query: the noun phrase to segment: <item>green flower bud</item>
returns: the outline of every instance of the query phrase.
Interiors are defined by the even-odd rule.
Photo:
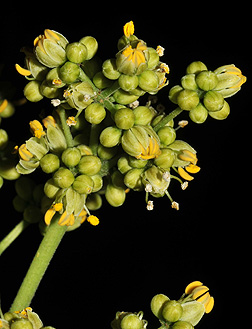
[[[44,80],[40,86],[40,91],[42,95],[46,97],[51,99],[56,98],[59,96],[60,92],[60,90],[58,88],[52,87],[48,85],[46,80]]]
[[[12,202],[15,210],[18,212],[19,212],[23,213],[28,204],[24,199],[17,195],[16,195],[13,200]]]
[[[186,73],[189,74],[198,74],[199,72],[207,70],[207,68],[205,64],[200,61],[195,61],[188,65],[187,70],[186,68]]]
[[[86,36],[81,39],[80,40],[79,42],[85,45],[87,49],[87,55],[86,60],[89,60],[93,58],[96,53],[98,49],[98,43],[96,39],[94,37],[90,36]]]
[[[66,55],[68,60],[74,63],[81,63],[86,60],[88,55],[88,51],[86,47],[83,43],[79,42],[74,42],[67,45],[65,51],[66,49]]]
[[[1,159],[0,164],[0,176],[2,176],[2,178],[9,180],[15,180],[19,178],[20,174],[17,170],[16,167],[16,163],[14,160],[6,159]]]
[[[46,154],[40,161],[40,165],[42,170],[47,174],[52,173],[58,169],[59,169],[60,165],[60,161],[57,155],[53,154],[49,153],[51,154]]]
[[[93,82],[96,87],[100,89],[102,89],[110,87],[113,83],[113,81],[105,77],[103,73],[101,72],[103,71],[100,71],[96,73],[93,78]]]
[[[81,157],[81,154],[78,148],[74,147],[72,148],[68,148],[62,152],[61,159],[64,164],[68,167],[73,167],[77,166],[80,161]]]
[[[71,171],[65,168],[60,168],[54,173],[53,178],[55,183],[58,187],[63,188],[67,188],[71,186],[73,184],[74,180],[74,176]]]
[[[85,110],[85,118],[89,123],[94,124],[98,124],[102,122],[106,116],[106,111],[103,105],[99,103],[93,103],[89,105],[88,105],[86,109]]]
[[[185,110],[189,111],[196,107],[198,105],[199,101],[199,97],[196,91],[190,90],[184,89],[186,90],[182,90],[178,95],[177,99],[178,105],[182,110]]]
[[[166,295],[162,294],[158,294],[154,296],[151,301],[151,310],[155,316],[159,318],[160,319],[162,319],[162,310],[165,303],[165,302],[169,301],[169,299]]]
[[[134,35],[130,35],[129,38],[124,35],[118,40],[117,47],[119,51],[121,50],[128,45],[129,45],[131,41],[138,40],[138,38]]]
[[[42,93],[40,91],[40,82],[35,80],[31,81],[27,84],[26,85],[24,89],[24,96],[31,102],[37,102],[44,98],[43,97]]]
[[[8,100],[8,103],[4,110],[0,111],[0,124],[1,122],[1,118],[8,118],[15,114],[15,109],[14,105],[10,102]],[[3,101],[0,101],[0,105],[2,105]]]
[[[176,132],[174,128],[167,126],[163,126],[165,127],[160,128],[157,133],[161,143],[165,145],[168,145],[174,142],[176,138]]]
[[[144,186],[142,182],[142,174],[144,170],[144,169],[133,168],[126,173],[124,177],[124,184],[129,188],[134,190],[135,191],[142,191],[144,188]]]
[[[74,63],[68,61],[60,68],[59,73],[59,77],[64,83],[69,84],[70,84],[76,81],[78,78],[80,74],[80,69],[78,65]]]
[[[103,180],[101,175],[99,174],[95,174],[97,175],[92,175],[91,177],[93,181],[93,185],[94,184],[92,192],[95,193],[93,192],[98,192],[103,186]]]
[[[224,99],[222,95],[216,91],[208,91],[204,96],[203,101],[204,105],[207,109],[208,111],[213,112],[221,110],[224,104]]]
[[[16,319],[15,321],[11,323],[10,328],[11,329],[33,329],[33,325],[32,324],[29,320],[24,318],[19,318],[21,319]]]
[[[138,106],[133,110],[135,117],[135,124],[138,125],[148,125],[151,121],[153,118],[155,114],[155,112],[152,108],[145,106]]]
[[[186,321],[180,321],[180,320],[176,322],[172,325],[172,329],[194,329],[193,325],[190,323]]]
[[[193,109],[189,112],[189,116],[192,121],[196,123],[200,124],[205,122],[208,116],[208,112],[207,110],[201,102],[199,102],[199,104]]]
[[[173,165],[176,158],[176,156],[174,152],[171,149],[167,148],[163,148],[162,150],[161,148],[161,153],[158,158],[157,157],[154,161],[154,164],[158,167],[159,167],[165,170],[169,170]]]
[[[100,159],[96,156],[92,155],[87,155],[82,157],[78,165],[79,172],[82,174],[91,175],[95,175],[100,171],[101,167],[102,164]]]
[[[50,70],[46,76],[46,82],[49,87],[60,88],[64,87],[65,85],[65,83],[60,80],[59,75],[60,68],[58,67]]]
[[[44,192],[46,196],[50,199],[54,199],[57,193],[60,189],[55,183],[54,179],[52,178],[50,179],[45,183],[44,188]]]
[[[138,99],[140,97],[137,95],[135,95],[125,91],[121,89],[118,89],[113,95],[114,98],[117,103],[125,105],[132,103]]]
[[[148,69],[153,69],[157,67],[159,63],[160,58],[158,54],[154,48],[148,47],[149,55],[148,65]]]
[[[113,186],[120,188],[126,189],[126,187],[124,183],[124,175],[120,173],[120,171],[116,170],[118,171],[114,171],[111,176],[111,181]]]
[[[203,304],[199,302],[195,301],[191,301],[193,302],[188,302],[181,304],[183,311],[182,315],[179,320],[181,321],[185,321],[190,323],[194,326],[197,324],[205,313],[205,308]]]
[[[180,303],[174,300],[170,300],[166,302],[165,303],[162,310],[162,315],[165,320],[170,322],[174,322],[178,321],[181,317],[183,313],[183,309]]]
[[[135,314],[129,314],[124,317],[123,318],[121,322],[121,329],[141,329],[143,328],[143,324],[141,319]]]
[[[130,91],[129,90],[129,94],[134,95],[140,97],[138,96],[143,96],[146,92],[139,87],[138,87],[134,89]]]
[[[154,71],[148,70],[143,71],[138,77],[139,85],[139,87],[145,91],[150,92],[158,88],[159,84],[159,79],[157,75]]]
[[[126,174],[128,171],[132,169],[132,168],[129,164],[129,156],[127,155],[128,156],[124,155],[126,156],[121,156],[118,160],[117,165],[118,169],[122,174]]]
[[[137,88],[138,84],[138,77],[134,75],[132,76],[123,74],[119,77],[118,81],[119,85],[120,86],[122,90],[126,91],[130,91],[136,88]]]
[[[77,176],[72,186],[75,191],[81,194],[89,194],[91,193],[93,189],[94,183],[91,177],[87,175],[80,175],[78,176]]]
[[[143,168],[147,165],[148,161],[149,160],[137,159],[135,157],[129,156],[129,160],[128,161],[130,166],[134,168]]]
[[[89,195],[86,201],[86,205],[88,208],[88,209],[92,211],[97,210],[102,206],[102,200],[101,196],[97,193],[93,193]]]
[[[222,120],[226,119],[230,112],[230,109],[229,104],[225,101],[224,100],[224,104],[221,110],[213,112],[209,112],[209,115],[213,118],[218,120]]]
[[[3,129],[0,129],[0,151],[3,150],[4,150],[8,143],[8,136],[7,132]]]
[[[88,105],[92,103],[93,101],[92,97],[95,95],[92,86],[87,82],[79,82],[69,85],[68,89],[65,91],[64,96],[71,107],[76,109],[79,110],[85,109]]]
[[[196,82],[199,88],[205,91],[208,91],[213,89],[217,86],[218,82],[218,78],[216,74],[214,72],[210,71],[203,71],[196,75]]]
[[[33,180],[28,177],[21,176],[15,183],[15,188],[17,195],[21,197],[23,200],[27,201],[31,201],[33,197],[32,198],[34,187],[35,189],[35,184]]]
[[[118,149],[117,147],[113,147],[107,148],[109,147],[104,147],[103,145],[99,144],[98,147],[98,151],[97,149],[98,155],[102,160],[109,160],[114,157],[117,153]]]
[[[95,74],[101,71],[102,67],[102,60],[98,57],[96,56],[92,58],[92,59],[84,61],[82,64],[82,68],[86,75],[92,80],[95,75]]]
[[[48,67],[52,68],[61,65],[65,62],[66,58],[65,48],[68,42],[66,38],[58,32],[46,29],[43,35],[35,39],[35,52],[36,56],[40,63]]]
[[[151,195],[155,197],[160,197],[164,196],[165,192],[167,189],[170,183],[170,181],[166,179],[163,178],[163,172],[159,170],[156,166],[153,165],[153,166],[148,169],[144,172],[142,177],[144,185],[151,184],[152,188],[152,190]]]
[[[105,197],[106,199],[110,205],[114,207],[118,207],[122,205],[124,203],[126,196],[126,194],[123,188],[113,186],[112,184],[108,184],[107,188],[106,186]]]
[[[103,71],[104,76],[111,80],[117,80],[120,76],[121,75],[119,71],[117,70],[116,61],[113,57],[112,59],[107,59],[107,60],[103,62],[102,69],[102,73]]]
[[[120,142],[122,131],[118,128],[114,126],[110,126],[112,127],[108,127],[103,130],[100,135],[100,142],[103,146],[108,147],[113,147],[115,146]]]
[[[184,76],[181,79],[181,84],[184,89],[195,90],[199,89],[197,84],[196,85],[195,74],[188,74]]]
[[[179,85],[176,85],[170,89],[169,93],[169,97],[170,101],[176,104],[178,104],[178,100],[177,100],[180,93],[183,89],[184,88]]]
[[[120,129],[124,129],[126,130],[131,128],[132,127],[133,127],[135,121],[135,117],[134,113],[131,109],[127,108],[122,108],[118,110],[117,110],[114,115],[114,119],[116,126]]]
[[[36,223],[40,221],[43,217],[41,210],[38,207],[34,205],[30,205],[25,208],[23,215],[24,220],[28,222],[29,223]]]

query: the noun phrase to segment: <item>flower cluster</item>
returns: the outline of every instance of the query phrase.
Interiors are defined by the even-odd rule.
[[[31,307],[28,307],[21,311],[12,312],[8,312],[3,315],[3,318],[0,318],[0,329],[55,329],[54,327],[50,326],[43,326],[43,324],[37,313],[33,312]]]

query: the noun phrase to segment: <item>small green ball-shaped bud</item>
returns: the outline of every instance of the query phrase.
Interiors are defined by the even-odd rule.
[[[154,48],[148,47],[149,54],[148,65],[148,69],[152,69],[156,68],[156,67],[159,63],[160,58],[158,54]]]
[[[101,175],[97,174],[96,175],[92,175],[91,177],[93,181],[94,184],[92,192],[95,193],[93,192],[98,192],[103,186],[103,180]]]
[[[169,299],[166,295],[162,294],[158,294],[154,296],[151,301],[151,311],[152,311],[154,315],[160,319],[162,319],[162,309],[165,302],[169,301]]]
[[[224,104],[221,110],[214,112],[209,112],[209,115],[213,118],[218,120],[222,120],[226,119],[230,112],[230,108],[228,103],[224,100]]]
[[[200,124],[205,122],[208,116],[208,112],[204,105],[200,102],[196,107],[189,112],[189,116],[192,121],[196,123]]]
[[[76,81],[79,76],[80,72],[80,67],[76,64],[69,61],[68,61],[60,68],[59,73],[59,77],[64,83],[69,84],[70,84]]]
[[[178,105],[182,110],[186,110],[189,111],[196,107],[198,105],[199,101],[199,97],[196,91],[190,90],[185,89],[180,92],[177,98]]]
[[[129,164],[129,159],[128,155],[126,156],[121,156],[118,160],[117,165],[118,169],[122,174],[126,174],[128,171],[132,169],[132,168]]]
[[[10,328],[11,329],[33,329],[33,325],[32,324],[28,319],[21,318],[19,319],[18,319],[11,323]]]
[[[21,197],[23,200],[28,201],[32,200],[33,191],[35,187],[35,184],[33,180],[28,177],[21,176],[15,183],[15,188],[17,195]]]
[[[170,101],[174,103],[174,104],[178,104],[177,97],[178,99],[178,96],[183,89],[184,88],[179,85],[176,85],[170,89],[169,93],[169,97]]]
[[[170,328],[175,329],[194,329],[194,327],[190,322],[184,321],[180,321],[180,320],[176,322],[172,325],[172,327]]]
[[[139,95],[132,94],[132,90],[131,92],[127,92],[121,89],[118,89],[113,95],[114,98],[117,103],[125,105],[132,103],[138,99],[139,97]],[[136,90],[135,88],[134,90]]]
[[[199,72],[207,70],[207,68],[205,64],[203,62],[199,61],[195,61],[188,65],[188,66],[186,70],[186,73],[189,74],[198,74]]]
[[[174,322],[178,321],[181,317],[183,312],[183,309],[180,303],[174,300],[170,300],[166,302],[165,303],[162,310],[162,315],[165,320],[170,322]]]
[[[21,196],[16,195],[13,200],[12,202],[15,210],[18,212],[19,212],[23,213],[28,204],[27,201],[26,201],[20,197]]]
[[[103,105],[99,103],[93,103],[89,105],[88,106],[85,110],[85,118],[89,123],[94,124],[98,124],[102,122],[106,116],[106,111]]]
[[[118,81],[119,85],[120,86],[122,90],[126,91],[130,91],[136,89],[138,85],[138,77],[134,75],[132,76],[123,74],[119,77]]]
[[[199,89],[198,88],[198,85],[196,83],[195,74],[188,74],[184,76],[181,79],[181,84],[184,89],[195,90]]]
[[[154,109],[153,111],[150,107],[144,106],[138,106],[133,110],[135,117],[135,124],[138,125],[146,125],[150,123],[153,118],[155,114]]]
[[[53,178],[55,183],[58,187],[63,188],[67,188],[71,186],[73,184],[74,180],[74,176],[70,170],[66,168],[60,168],[54,173]]]
[[[108,184],[107,188],[106,186],[105,197],[106,199],[110,205],[114,207],[118,207],[122,205],[124,203],[126,196],[126,194],[123,188],[119,187],[115,187],[114,185],[110,184]]]
[[[74,190],[80,194],[89,194],[91,193],[93,189],[94,183],[91,177],[87,175],[83,174],[78,176],[77,176],[72,186]]]
[[[124,129],[126,130],[131,128],[132,127],[133,127],[135,120],[135,116],[133,111],[129,108],[121,108],[115,112],[114,119],[115,122],[117,127],[120,129]]]
[[[64,84],[59,78],[59,67],[58,67],[51,69],[48,73],[46,77],[46,81],[48,86],[51,87],[57,88],[61,88],[65,86],[65,82]]]
[[[90,36],[85,36],[78,42],[80,42],[86,46],[87,50],[87,55],[86,60],[89,60],[93,58],[96,53],[98,49],[98,43],[96,39],[94,37]]]
[[[102,164],[100,159],[96,156],[92,155],[87,155],[82,157],[78,165],[79,172],[82,174],[91,175],[95,175],[100,171],[101,167]]]
[[[41,211],[37,206],[33,205],[28,205],[25,209],[23,215],[24,220],[28,222],[29,223],[35,223],[39,222],[42,218],[43,216]]]
[[[208,111],[213,112],[221,110],[224,104],[224,99],[222,95],[216,91],[208,91],[204,96],[203,101],[204,105],[207,109]]]
[[[159,137],[161,143],[165,145],[168,145],[174,142],[176,138],[176,132],[174,128],[167,126],[163,126],[165,127],[160,128],[157,133]]]
[[[68,148],[65,150],[63,152],[61,156],[62,162],[68,167],[73,167],[77,166],[80,161],[81,157],[81,154],[78,148],[76,147],[72,147],[74,148]]]
[[[56,98],[59,96],[60,90],[58,88],[52,87],[48,85],[46,80],[45,80],[41,83],[40,87],[40,91],[42,95],[46,97],[51,99]]]
[[[40,165],[42,170],[47,174],[52,173],[57,170],[60,166],[60,161],[57,155],[49,153],[50,154],[46,154],[40,161]]]
[[[103,73],[101,72],[103,71],[100,71],[96,73],[93,78],[93,82],[96,87],[100,89],[102,89],[110,87],[113,83],[113,81],[105,77]]]
[[[82,62],[86,59],[88,55],[88,51],[86,47],[83,43],[79,42],[74,42],[68,44],[65,50],[66,50],[66,55],[69,61],[70,61],[77,64]]]
[[[148,70],[143,71],[138,77],[139,83],[139,87],[145,91],[149,92],[154,90],[158,88],[159,83],[159,79],[157,75],[154,71]]]
[[[0,124],[1,122],[1,118],[8,118],[12,116],[12,114],[13,116],[15,112],[15,108],[13,104],[9,101],[8,102],[8,103],[4,110],[0,113]],[[1,105],[3,101],[0,101],[0,105]]]
[[[24,89],[24,96],[31,102],[36,102],[40,101],[44,97],[41,92],[40,89],[40,82],[35,80],[31,81],[27,84],[26,85]]]
[[[118,128],[114,126],[111,126],[106,128],[101,132],[100,137],[100,142],[103,146],[108,147],[113,147],[117,145],[120,142],[122,131]]]
[[[116,80],[120,77],[121,73],[117,70],[116,61],[113,57],[112,59],[108,59],[104,61],[102,67],[102,71],[105,77],[106,77],[111,80]]]
[[[60,189],[55,183],[54,179],[52,178],[51,178],[45,183],[44,188],[44,192],[46,196],[50,199],[56,198],[55,197],[57,193]]]
[[[141,176],[144,170],[145,169],[133,168],[126,173],[124,177],[124,184],[129,188],[134,190],[135,191],[142,191],[144,187],[143,183],[142,182]]]
[[[196,75],[196,82],[199,88],[205,91],[208,91],[213,89],[217,86],[218,82],[218,78],[216,74],[214,72],[210,71],[203,71]]]
[[[141,319],[135,314],[126,314],[128,315],[124,316],[121,322],[121,329],[142,329],[143,327],[143,325]]]
[[[139,159],[134,158],[136,157],[129,156],[129,161],[128,161],[130,166],[134,168],[143,168],[147,165],[148,161],[149,160]]]
[[[116,148],[118,147],[110,147],[112,148],[105,147],[101,144],[98,145],[98,151],[97,149],[98,155],[102,160],[109,160],[113,158],[116,154],[118,149]]]
[[[161,148],[161,153],[158,158],[157,157],[154,161],[154,164],[158,167],[163,168],[161,169],[167,170],[171,168],[176,158],[176,156],[174,152],[171,149],[167,148],[163,148],[162,150]]]
[[[93,193],[89,195],[86,201],[86,205],[88,209],[92,211],[97,210],[102,206],[102,200],[101,196],[97,193]]]
[[[3,129],[0,129],[0,151],[4,149],[7,146],[8,142],[8,136],[7,132]]]

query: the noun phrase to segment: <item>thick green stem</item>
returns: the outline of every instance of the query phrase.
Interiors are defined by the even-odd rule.
[[[177,108],[169,114],[162,119],[159,123],[155,125],[153,129],[154,129],[155,133],[156,132],[161,128],[164,126],[170,121],[180,114],[183,110],[178,107],[179,108]]]
[[[10,309],[11,312],[22,310],[30,305],[32,298],[33,298],[41,280],[58,246],[66,231],[67,226],[59,226],[58,221],[59,217],[56,215],[50,225],[39,247],[24,279],[19,290],[15,299]]]
[[[66,139],[67,145],[69,147],[73,147],[73,140],[72,135],[70,129],[71,128],[67,125],[66,118],[65,109],[59,107],[58,112],[60,119],[63,131]]]
[[[29,226],[29,223],[23,220],[19,222],[12,230],[0,243],[0,256],[19,235],[24,231],[27,226]]]

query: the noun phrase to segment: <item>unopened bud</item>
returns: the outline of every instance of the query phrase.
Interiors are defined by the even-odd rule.
[[[74,63],[81,63],[86,60],[88,55],[88,51],[86,47],[83,43],[79,42],[75,42],[68,44],[66,48],[66,55],[69,61],[70,61]]]
[[[93,189],[94,183],[91,177],[87,175],[80,175],[78,176],[77,176],[72,186],[75,191],[81,194],[89,194],[91,193]]]
[[[198,88],[198,84],[197,86],[195,79],[195,74],[188,74],[184,76],[181,79],[181,84],[184,89],[195,90],[199,89]]]
[[[87,49],[87,53],[86,60],[89,60],[93,58],[96,53],[98,49],[98,43],[96,39],[94,37],[90,36],[86,36],[81,39],[80,40],[79,42],[85,45]]]
[[[189,116],[192,121],[196,123],[200,124],[205,122],[208,116],[208,112],[204,105],[200,102],[199,103],[194,109],[193,109],[189,112]]]
[[[102,66],[102,71],[104,75],[104,76],[111,80],[116,80],[120,77],[121,73],[117,70],[116,61],[113,57],[112,59],[108,59],[105,61],[104,62]]]
[[[207,70],[207,68],[205,64],[200,61],[195,61],[188,65],[187,70],[186,68],[186,73],[189,74],[198,74],[199,72]]]
[[[100,142],[103,146],[108,147],[113,147],[115,146],[120,142],[122,131],[118,128],[114,126],[110,126],[112,127],[108,127],[103,130],[100,135]]]
[[[146,125],[150,123],[153,118],[155,114],[155,110],[149,107],[145,106],[138,106],[133,110],[135,117],[135,124],[138,125]]]
[[[73,184],[74,180],[74,176],[71,171],[65,168],[60,168],[54,173],[53,178],[56,185],[61,188],[67,188],[71,186]]]
[[[205,91],[208,91],[213,89],[217,86],[218,82],[218,78],[216,74],[214,72],[210,71],[203,71],[196,75],[196,82],[199,88]]]
[[[162,319],[162,310],[165,303],[165,302],[169,301],[169,299],[166,295],[162,294],[158,294],[154,296],[151,301],[151,310],[155,316],[159,318],[160,319]]]
[[[121,322],[121,329],[141,329],[143,328],[143,324],[141,319],[135,314],[131,313],[133,314],[129,314],[124,317],[123,318]]]
[[[57,170],[60,166],[60,161],[57,155],[53,154],[49,153],[51,154],[46,154],[40,161],[40,165],[42,170],[47,174],[52,173]]]
[[[102,104],[98,103],[93,103],[89,105],[88,105],[86,109],[85,110],[85,118],[89,123],[93,124],[97,124],[101,123],[106,116],[106,111]]]
[[[59,89],[54,87],[54,86],[52,87],[48,85],[46,80],[45,80],[41,83],[40,87],[40,91],[42,95],[48,98],[53,99],[58,97],[60,92],[60,90]]]
[[[133,91],[137,90],[137,88],[129,92],[127,92],[121,89],[117,90],[113,95],[114,98],[116,102],[120,104],[127,105],[132,103],[138,99],[139,97],[139,95],[136,95],[131,92],[135,92]]]
[[[56,198],[55,197],[60,188],[55,183],[54,179],[52,178],[50,179],[45,183],[44,188],[44,192],[46,196],[50,199]]]
[[[105,77],[103,73],[101,72],[103,71],[101,71],[97,72],[94,76],[93,79],[92,79],[95,86],[100,89],[104,89],[110,87],[113,83],[113,81]]]
[[[148,70],[147,70],[143,72],[138,76],[139,86],[139,87],[145,91],[149,92],[153,91],[158,88],[159,84],[159,79],[157,75],[154,71]]]
[[[142,191],[144,188],[144,186],[142,182],[142,174],[144,170],[144,169],[133,168],[126,173],[124,177],[124,184],[129,188],[134,190],[135,191]]]
[[[167,148],[163,148],[162,150],[161,148],[161,153],[158,158],[157,157],[154,161],[154,164],[158,167],[162,168],[162,169],[166,170],[170,169],[173,165],[176,158],[176,156],[174,152],[171,149]]]
[[[174,142],[176,138],[176,132],[174,128],[167,126],[163,126],[165,127],[160,128],[157,133],[159,137],[161,143],[167,146],[168,145]]]
[[[165,320],[170,322],[174,322],[178,321],[181,317],[183,313],[183,309],[180,303],[174,300],[170,300],[166,302],[165,303],[162,310],[162,315]]]
[[[124,203],[126,196],[125,190],[123,188],[119,187],[115,187],[114,185],[110,184],[108,184],[106,188],[105,195],[105,197],[108,202],[111,206],[116,207],[120,206]]]
[[[186,321],[182,321],[180,320],[176,322],[172,325],[172,327],[170,328],[175,329],[192,329],[194,328],[192,324]]]
[[[33,326],[31,322],[27,319],[23,318],[18,318],[20,319],[17,319],[13,322],[11,323],[10,328],[11,329],[33,329]]]
[[[160,58],[157,52],[154,48],[148,47],[149,55],[148,65],[148,69],[152,69],[156,68],[159,63]]]
[[[57,88],[61,88],[66,85],[65,84],[59,77],[59,70],[61,70],[57,67],[58,68],[54,68],[49,71],[46,77],[46,81],[48,86],[51,87]]]
[[[224,99],[222,95],[216,91],[211,91],[213,90],[209,91],[204,95],[203,102],[208,111],[213,112],[221,110],[224,104]]]
[[[40,82],[35,80],[31,81],[27,84],[26,85],[24,89],[24,95],[27,99],[28,100],[32,102],[36,102],[40,101],[43,97],[43,96],[40,90]]]
[[[59,73],[59,78],[65,83],[70,84],[76,81],[80,74],[80,69],[78,65],[74,63],[68,61],[60,68]]]
[[[120,129],[125,129],[123,130],[131,129],[129,128],[133,127],[135,121],[135,117],[134,113],[131,109],[127,108],[121,108],[115,112],[114,119],[115,122],[117,127]]]
[[[213,118],[218,120],[222,120],[226,119],[230,112],[230,109],[229,104],[225,101],[224,100],[224,104],[221,110],[213,112],[209,112],[209,115]]]
[[[198,105],[199,101],[199,97],[196,91],[190,90],[184,89],[186,90],[183,90],[179,93],[177,98],[178,106],[183,110],[189,111],[196,107]]]
[[[72,148],[68,148],[65,150],[63,152],[61,156],[62,162],[68,167],[75,167],[79,163],[81,158],[81,154],[78,148],[74,147]]]
[[[100,171],[101,167],[101,161],[97,156],[91,155],[87,155],[82,157],[78,165],[79,172],[82,174],[91,175],[95,175]]]
[[[92,211],[97,210],[102,206],[102,200],[101,196],[97,193],[93,193],[89,195],[86,201],[86,205],[88,208],[88,209]]]
[[[125,91],[130,91],[136,89],[138,85],[138,77],[134,75],[132,76],[123,74],[119,77],[118,82],[120,87]]]

